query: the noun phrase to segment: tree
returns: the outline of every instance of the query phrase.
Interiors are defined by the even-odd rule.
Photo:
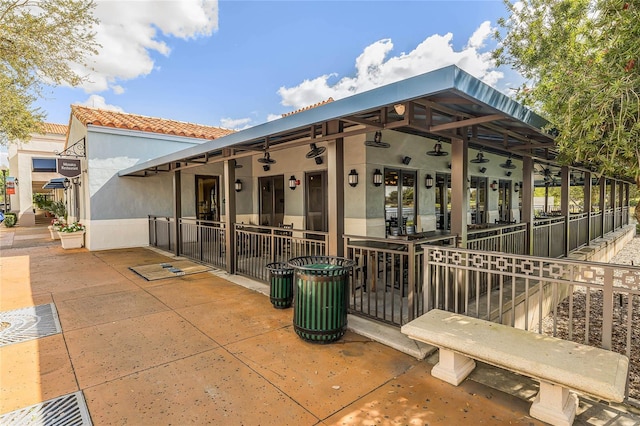
[[[579,163],[593,165],[598,173],[623,177],[633,177],[640,188],[640,2],[619,0],[523,0],[514,4],[504,0],[510,16],[498,22],[503,31],[495,32],[501,46],[493,52],[498,64],[509,64],[528,80],[517,91],[517,99],[545,115],[559,132],[556,139],[562,163]]]
[[[99,21],[93,16],[94,0],[0,0],[0,144],[5,144],[13,140],[28,140],[30,133],[39,131],[39,125],[45,118],[45,113],[32,104],[42,96],[45,85],[62,85],[77,86],[88,78],[78,74],[74,71],[74,66],[81,65],[88,68],[85,60],[90,56],[97,53],[97,45],[93,28]]]

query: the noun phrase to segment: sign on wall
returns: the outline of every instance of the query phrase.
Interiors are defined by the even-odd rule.
[[[6,194],[9,195],[15,195],[15,182],[16,178],[8,176],[7,178],[6,176]]]
[[[77,159],[66,159],[58,158],[57,161],[57,172],[62,175],[68,177],[75,177],[81,175],[81,160]]]

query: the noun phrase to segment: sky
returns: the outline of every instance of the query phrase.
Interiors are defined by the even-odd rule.
[[[337,99],[448,65],[454,64],[507,94],[522,80],[515,72],[494,66],[489,53],[497,44],[492,37],[498,18],[507,15],[502,1],[303,1],[97,0],[96,14],[101,23],[95,28],[97,41],[102,45],[99,55],[91,59],[93,70],[78,70],[90,80],[79,88],[51,87],[37,104],[47,115],[47,122],[68,124],[71,103],[240,130],[274,119],[285,113],[332,98]]]

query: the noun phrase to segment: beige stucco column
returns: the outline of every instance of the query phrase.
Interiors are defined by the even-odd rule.
[[[534,223],[535,215],[533,203],[534,195],[534,160],[530,157],[523,157],[523,178],[521,192],[522,190],[522,214],[521,221],[528,224],[527,227],[527,244],[525,252],[530,255],[534,255]]]
[[[225,229],[225,256],[228,273],[233,274],[236,272],[235,257],[235,232],[234,227],[236,220],[236,194],[234,186],[235,181],[236,159],[224,160],[223,179],[224,183],[224,191]]]
[[[344,252],[343,236],[344,232],[344,188],[345,184],[344,173],[344,143],[341,137],[329,142],[327,146],[327,190],[328,198],[327,202],[328,220],[328,241],[327,254],[334,256],[343,256]],[[338,132],[338,122],[330,122],[327,129],[329,134]]]
[[[179,222],[182,215],[181,210],[181,170],[176,170],[173,174],[173,212],[175,232],[175,243],[174,252],[176,256],[180,256],[180,247],[181,235],[180,224]]]

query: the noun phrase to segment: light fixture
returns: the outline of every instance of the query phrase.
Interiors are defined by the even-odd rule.
[[[494,191],[496,191],[498,188],[498,182],[495,180],[494,179],[490,185],[490,188]]]
[[[511,171],[507,171],[506,173],[505,171],[505,175],[508,177],[509,177],[513,174],[512,173]]]
[[[77,186],[81,186],[81,181],[79,177],[75,177],[72,179],[72,183]]]
[[[373,174],[373,182],[374,186],[378,187],[379,186],[382,184],[383,178],[382,171],[381,173],[380,169],[375,169],[374,173]]]
[[[367,140],[364,144],[366,146],[378,148],[389,148],[391,144],[384,142],[382,142],[382,132],[380,131],[376,131],[374,135],[374,140],[372,141]]]
[[[411,157],[405,156],[402,159],[402,164],[407,165],[409,165],[411,161]]]
[[[357,186],[358,182],[358,174],[356,170],[355,169],[351,169],[350,173],[348,175],[348,182],[351,187],[353,187]]]
[[[397,114],[403,117],[406,109],[404,104],[396,104],[395,106],[394,104],[394,109]]]
[[[314,158],[316,165],[320,165],[323,164],[323,160],[321,156],[318,156]]]
[[[487,168],[485,167],[480,167],[479,170],[479,172],[484,174],[487,170]]]
[[[326,148],[324,147],[317,147],[315,143],[311,143],[310,146],[311,150],[306,154],[306,158],[311,159],[311,158],[315,158],[319,156],[325,152]]]
[[[238,179],[236,179],[234,184],[235,190],[236,192],[240,192],[242,189],[242,182]]]
[[[433,150],[429,151],[426,152],[427,155],[432,156],[445,156],[449,153],[442,150],[442,145],[440,140],[438,140],[434,146]]]
[[[519,184],[517,181],[514,186],[514,192],[517,192],[515,193],[519,192],[520,188]]]
[[[433,177],[429,174],[428,173],[425,177],[425,186],[428,190],[429,189],[433,187],[434,181]]]
[[[276,160],[272,159],[269,152],[265,152],[263,158],[259,158],[257,161],[264,164],[272,164],[276,163]]]
[[[266,172],[270,170],[270,166],[269,164],[265,164],[264,166],[263,164],[263,170]]]
[[[65,178],[63,182],[64,190],[66,191],[71,185],[71,183],[69,179],[67,178]]]
[[[512,163],[512,158],[511,153],[505,163],[500,164],[501,169],[502,168],[509,169],[514,169],[517,167],[513,164]]]
[[[484,155],[482,149],[478,152],[478,153],[475,159],[470,160],[471,163],[481,164],[484,163],[488,163],[489,161],[489,159],[484,158]]]
[[[289,187],[291,190],[295,190],[299,182],[298,181],[294,175],[292,175],[289,180]]]

